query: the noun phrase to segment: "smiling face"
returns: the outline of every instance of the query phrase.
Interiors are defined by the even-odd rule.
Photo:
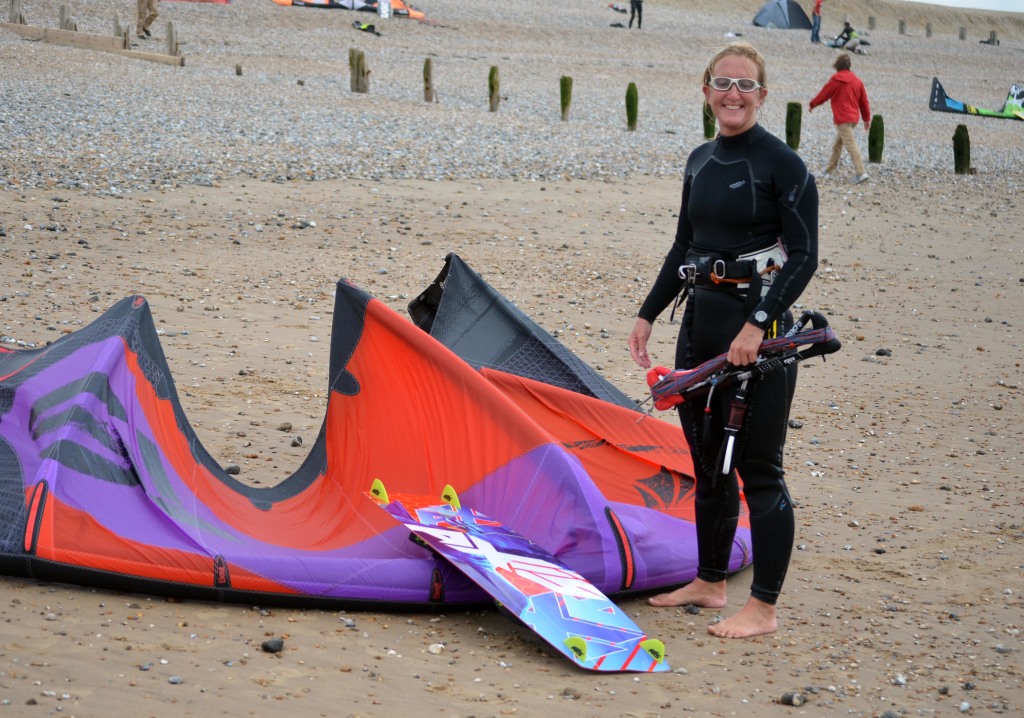
[[[722,136],[730,136],[739,134],[751,128],[757,121],[757,111],[767,94],[767,89],[760,88],[748,93],[741,92],[734,82],[726,91],[716,90],[705,84],[703,90],[708,103],[716,117]],[[751,78],[761,83],[763,79],[754,60],[740,55],[730,54],[722,57],[715,63],[711,71],[712,76],[722,76],[734,78]]]

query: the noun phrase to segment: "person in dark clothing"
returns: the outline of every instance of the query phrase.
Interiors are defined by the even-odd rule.
[[[734,367],[752,364],[765,337],[782,336],[794,322],[790,309],[810,281],[817,267],[818,193],[814,178],[798,155],[757,123],[757,113],[767,94],[764,58],[752,45],[740,43],[727,46],[714,56],[704,72],[703,92],[721,130],[717,138],[696,148],[687,160],[676,236],[656,279],[640,309],[627,343],[632,357],[640,367],[651,368],[647,347],[655,319],[685,290],[686,302],[676,347],[675,367],[688,369],[723,353]],[[793,508],[784,479],[783,450],[796,377],[796,365],[770,373],[747,389],[747,415],[738,435],[735,459],[725,474],[720,450],[736,389],[715,392],[707,407],[679,404],[680,420],[694,460],[699,571],[693,583],[648,599],[653,606],[697,605],[717,609],[725,606],[728,562],[740,513],[739,472],[749,511],[753,559],[753,575],[750,598],[739,612],[707,628],[716,636],[739,638],[777,631],[776,603],[788,569],[795,532]],[[715,283],[720,267],[728,273],[736,267],[747,268],[747,283]],[[773,263],[782,267],[767,281],[758,281],[750,262],[759,270]]]
[[[629,28],[632,28],[633,21],[635,16],[637,22],[637,28],[640,29],[642,24],[643,0],[631,0],[630,5],[630,13]]]

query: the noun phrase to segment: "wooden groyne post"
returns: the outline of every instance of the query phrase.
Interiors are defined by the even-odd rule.
[[[9,24],[27,25],[27,23],[21,7],[21,0],[10,0]]]
[[[168,22],[167,35],[168,54],[140,51],[131,49],[127,29],[122,27],[118,18],[114,17],[114,34],[109,35],[81,32],[77,30],[77,22],[73,17],[69,6],[61,5],[59,9],[59,28],[34,27],[27,24],[22,8],[21,0],[9,0],[9,23],[0,23],[0,28],[6,29],[31,39],[92,50],[117,53],[144,60],[179,66],[184,66],[184,58],[179,53],[177,36],[172,23]]]

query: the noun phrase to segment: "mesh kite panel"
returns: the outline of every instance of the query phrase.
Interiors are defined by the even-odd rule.
[[[0,439],[0,554],[12,554],[20,552],[26,525],[27,513],[21,463],[13,449],[7,441]]]

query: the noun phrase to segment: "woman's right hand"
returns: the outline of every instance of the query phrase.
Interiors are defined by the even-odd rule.
[[[638,317],[630,334],[628,340],[628,349],[633,360],[642,368],[647,369],[652,366],[647,350],[647,344],[652,331],[652,324],[646,320]]]

